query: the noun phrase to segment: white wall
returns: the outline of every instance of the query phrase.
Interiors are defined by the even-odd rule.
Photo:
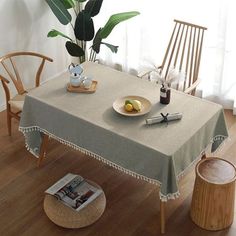
[[[66,68],[70,62],[70,59],[64,45],[66,41],[62,38],[47,38],[47,32],[53,28],[66,32],[66,27],[60,24],[57,19],[53,14],[47,4],[44,0],[0,0],[0,56],[15,51],[34,51],[51,57],[55,61],[52,63],[46,63],[42,76],[42,81],[52,77],[66,69]],[[5,94],[1,85],[0,86],[0,110],[4,108],[5,102]],[[21,69],[27,69],[30,73],[30,68],[26,65]]]

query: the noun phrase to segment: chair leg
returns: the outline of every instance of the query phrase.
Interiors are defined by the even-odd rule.
[[[49,136],[45,134],[43,134],[42,142],[40,148],[40,152],[38,162],[38,167],[40,167],[43,160],[45,156],[46,152],[47,144],[48,144]]]
[[[8,133],[10,137],[11,135],[11,118],[12,118],[8,110],[7,113],[7,121]]]

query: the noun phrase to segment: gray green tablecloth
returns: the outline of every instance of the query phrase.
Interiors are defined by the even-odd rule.
[[[171,101],[169,105],[163,105],[159,103],[159,85],[155,84],[92,62],[85,62],[83,66],[85,75],[92,76],[98,83],[96,92],[92,94],[73,93],[67,92],[66,86],[69,81],[69,74],[65,73],[32,91],[26,97],[19,129],[25,134],[27,149],[38,157],[42,132],[47,134],[61,142],[90,155],[112,166],[136,177],[160,185],[160,196],[162,201],[179,196],[178,178],[189,165],[194,162],[212,141],[216,140],[214,148],[215,150],[223,139],[228,136],[223,111],[220,105],[173,90],[171,92]],[[149,114],[138,117],[126,117],[115,112],[112,107],[113,102],[118,98],[127,95],[136,95],[146,97],[152,104],[152,108]],[[163,123],[150,126],[145,125],[145,119],[162,113],[182,112],[183,116],[181,120],[171,122],[167,125]]]

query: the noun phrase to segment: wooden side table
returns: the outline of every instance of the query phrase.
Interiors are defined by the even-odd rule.
[[[209,157],[202,160],[196,165],[196,176],[193,194],[192,199],[191,210],[190,214],[193,221],[195,223],[199,226],[204,229],[211,230],[220,230],[228,227],[232,224],[234,216],[235,183],[236,175],[236,170],[234,165],[228,161],[220,158],[213,157]]]
[[[85,227],[92,224],[98,220],[104,212],[106,204],[106,200],[104,192],[102,190],[102,193],[95,199],[85,207],[78,212],[70,208],[59,201],[53,196],[46,194],[44,200],[44,210],[49,219],[56,224],[62,227],[67,228],[80,228]],[[92,185],[93,185],[98,188],[101,189],[101,187],[95,183],[91,181],[87,181]]]

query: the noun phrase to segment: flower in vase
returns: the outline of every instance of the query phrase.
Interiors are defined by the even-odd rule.
[[[155,70],[157,72],[156,77],[157,75],[157,83],[163,84],[162,85],[162,87],[166,88],[171,87],[171,85],[177,84],[184,80],[185,78],[185,72],[179,70],[173,67],[171,68],[170,68],[166,77],[166,78],[159,73],[159,72]]]

